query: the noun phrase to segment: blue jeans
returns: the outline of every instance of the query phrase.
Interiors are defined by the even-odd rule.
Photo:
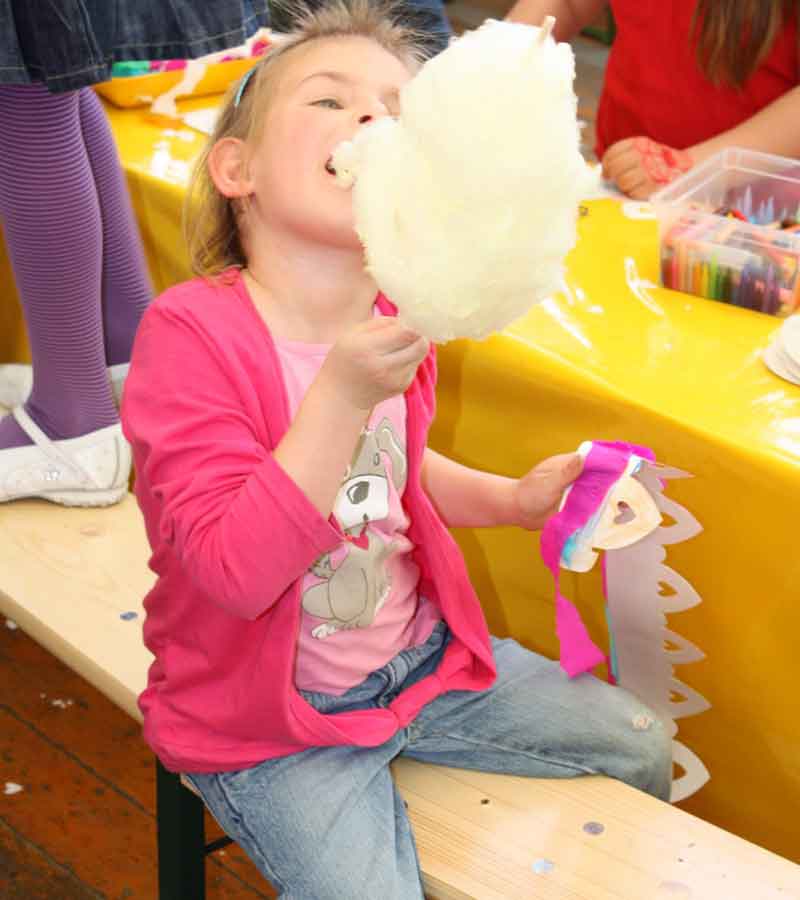
[[[380,747],[368,748],[342,746],[313,749],[238,771],[188,776],[223,829],[241,845],[284,900],[422,900],[423,893],[415,845],[402,799],[392,781],[389,764],[398,756],[454,767],[527,776],[564,778],[587,774],[607,774],[664,799],[669,797],[671,774],[671,741],[660,721],[632,695],[586,674],[570,681],[556,663],[523,648],[513,640],[493,640],[498,672],[497,684],[483,693],[452,691],[427,704],[412,723]],[[449,636],[445,626],[440,624],[425,644],[405,651],[341,697],[319,694],[304,695],[318,710],[329,713],[387,705],[404,687],[435,670]],[[656,720],[643,731],[632,723],[644,714]]]

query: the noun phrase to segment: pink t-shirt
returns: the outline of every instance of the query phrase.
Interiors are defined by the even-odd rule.
[[[317,560],[303,578],[301,586],[302,609],[295,673],[296,688],[341,695],[403,650],[426,641],[439,618],[437,610],[416,592],[420,572],[412,558],[413,545],[406,535],[409,521],[401,502],[407,478],[406,438],[406,400],[402,394],[375,406],[363,431],[336,499],[333,515],[349,539]],[[294,416],[331,346],[274,339],[288,395],[290,418]]]

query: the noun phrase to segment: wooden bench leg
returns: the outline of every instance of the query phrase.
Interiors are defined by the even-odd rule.
[[[156,799],[158,855],[159,900],[205,900],[205,859],[204,806],[200,799],[183,786],[178,775],[167,770],[156,759]]]

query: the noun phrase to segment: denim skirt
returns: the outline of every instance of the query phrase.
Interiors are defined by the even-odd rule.
[[[256,30],[270,25],[269,0],[0,0],[0,84],[28,84],[42,81],[52,93],[75,90],[111,78],[111,64],[127,60],[164,59],[191,59],[241,44]],[[421,33],[423,46],[430,55],[446,46],[450,28],[440,0],[408,0],[398,5],[399,17]],[[287,15],[277,3],[273,25],[278,31],[292,26]],[[308,0],[307,6],[320,6],[319,2]]]
[[[42,82],[54,93],[75,89],[111,78],[111,66],[115,61],[193,58],[241,44],[260,27],[269,25],[268,0],[0,0],[0,84]]]
[[[116,61],[194,58],[241,44],[259,28],[270,26],[269,0],[0,0],[0,84],[42,82],[54,93],[72,90],[111,78],[111,65]],[[398,5],[399,18],[420,32],[423,46],[430,55],[445,47],[450,31],[441,0],[408,0]],[[277,3],[272,26],[279,30],[287,30],[292,23]],[[308,0],[307,6],[320,6],[319,0]]]

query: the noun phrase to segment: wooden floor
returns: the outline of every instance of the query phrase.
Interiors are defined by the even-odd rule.
[[[152,754],[141,739],[139,726],[79,677],[0,617],[0,786],[4,791],[0,804],[0,899],[5,900],[154,900],[157,896],[155,857],[154,772]],[[208,900],[246,900],[276,896],[239,848],[232,846],[210,858],[208,866]],[[589,156],[593,140],[593,124],[606,50],[602,45],[587,39],[577,41],[579,114],[587,123],[583,143]],[[450,5],[457,26],[466,27],[481,20],[476,3],[455,3]],[[219,830],[210,819],[207,829],[211,837],[219,836]]]
[[[138,724],[16,628],[12,629],[0,618],[0,784],[5,791],[0,802],[0,896],[5,900],[149,900],[157,897],[155,858],[154,775],[152,754],[141,738]],[[251,900],[275,895],[238,847],[232,846],[214,855],[208,863],[208,900]],[[212,838],[220,834],[212,820],[208,826]],[[21,785],[22,791],[8,794],[9,785]]]

